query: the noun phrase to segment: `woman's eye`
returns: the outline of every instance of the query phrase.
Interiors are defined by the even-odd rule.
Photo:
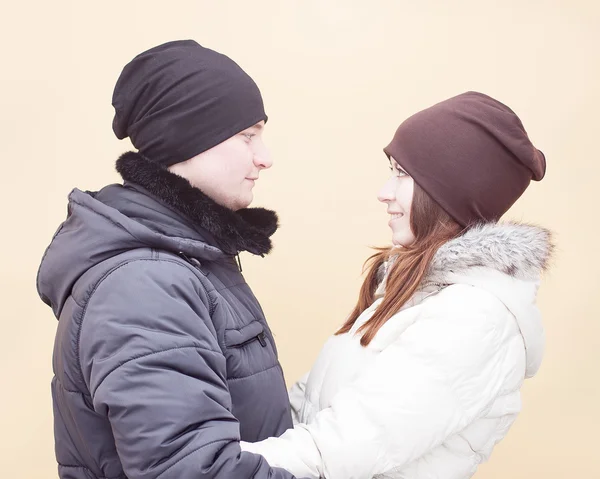
[[[408,173],[403,170],[403,169],[396,165],[394,165],[393,170],[396,174],[396,175],[401,177],[406,176],[408,176]]]
[[[405,176],[406,174],[404,171],[392,165],[388,168],[390,168],[390,170],[394,175],[395,176]]]
[[[249,140],[250,140],[256,135],[253,133],[243,133],[244,136]]]

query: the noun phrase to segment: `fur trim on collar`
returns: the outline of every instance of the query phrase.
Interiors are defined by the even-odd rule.
[[[472,227],[460,236],[443,245],[438,251],[433,259],[427,279],[431,282],[442,282],[446,273],[462,273],[471,268],[482,267],[494,269],[517,279],[535,280],[548,268],[554,248],[551,232],[546,229],[532,225],[513,223],[489,223]]]
[[[217,203],[198,189],[194,187],[185,179],[152,162],[137,152],[126,152],[116,161],[116,168],[124,180],[137,184],[186,216],[199,226],[212,234],[220,247],[226,254],[236,254],[242,251],[247,251],[261,256],[270,252],[272,245],[270,238],[279,226],[276,212],[262,208],[249,208],[233,211]]]

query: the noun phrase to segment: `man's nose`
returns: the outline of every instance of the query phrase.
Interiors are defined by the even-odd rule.
[[[256,142],[253,149],[254,155],[253,161],[256,167],[262,169],[268,169],[273,165],[273,161],[270,152],[264,143],[260,140]]]

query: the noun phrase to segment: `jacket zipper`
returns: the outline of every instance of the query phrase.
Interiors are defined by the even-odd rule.
[[[232,345],[231,347],[236,348],[240,348],[245,346],[253,342],[258,340],[263,348],[267,346],[266,337],[265,333],[261,331],[261,333],[254,337],[247,340],[242,343],[236,345]]]

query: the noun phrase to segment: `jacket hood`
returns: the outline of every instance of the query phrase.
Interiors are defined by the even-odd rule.
[[[432,263],[429,277],[431,281],[453,284],[462,283],[485,289],[499,299],[515,317],[524,342],[526,354],[526,378],[531,377],[537,373],[542,361],[545,343],[544,330],[540,312],[535,303],[542,274],[549,266],[554,248],[550,231],[533,225],[510,223],[480,225],[469,230],[460,237],[448,242],[439,250]]]
[[[140,221],[129,217],[95,198],[92,194],[75,189],[69,196],[68,217],[61,226],[44,254],[38,273],[37,284],[38,292],[43,301],[50,304],[57,318],[71,292],[71,288],[80,276],[92,267],[112,257],[132,249],[143,248],[158,248],[179,254],[181,253],[198,258],[215,260],[224,254],[219,249],[208,244],[197,234],[195,239],[170,236],[152,229]],[[113,185],[96,194],[100,196],[109,195],[116,191],[125,189],[119,185]],[[129,197],[128,191],[120,191]]]

